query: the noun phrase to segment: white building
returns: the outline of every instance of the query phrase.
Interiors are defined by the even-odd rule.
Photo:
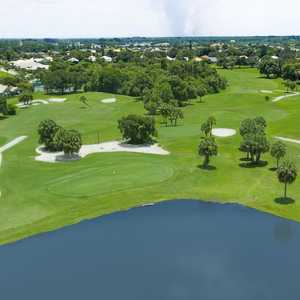
[[[92,56],[89,56],[88,60],[92,62],[96,62],[97,59],[96,56],[90,55]]]
[[[101,58],[106,62],[111,63],[113,61],[112,57],[106,56],[102,56]]]
[[[79,60],[76,58],[73,57],[69,59],[68,58],[68,62],[75,63],[79,63]]]
[[[13,61],[11,63],[14,67],[22,69],[30,70],[47,69],[49,68],[49,65],[42,64],[40,63],[40,59],[36,59],[33,58],[29,59],[28,59]]]

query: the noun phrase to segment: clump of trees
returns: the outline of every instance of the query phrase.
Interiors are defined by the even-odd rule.
[[[169,123],[172,126],[177,126],[178,120],[183,119],[184,119],[184,115],[182,110],[174,104],[172,103],[168,104],[163,104],[160,108],[160,113],[163,118],[164,122],[167,127]]]
[[[123,139],[132,144],[143,144],[152,142],[154,137],[158,135],[155,126],[155,118],[147,116],[141,116],[132,114],[122,118],[118,122],[118,127],[123,137]]]
[[[53,120],[48,119],[41,122],[38,127],[39,141],[40,144],[44,144],[47,150],[52,152],[63,151],[65,154],[70,156],[76,153],[78,153],[82,145],[82,141],[81,134],[74,130],[67,130],[60,126],[56,124]]]
[[[259,69],[260,73],[267,76],[267,78],[276,78],[280,76],[281,76],[282,68],[282,64],[281,60],[272,58],[273,57],[265,56],[261,61],[259,65]]]
[[[144,61],[127,61],[117,60],[115,64],[99,63],[89,64],[85,62],[74,64],[61,60],[53,62],[48,70],[41,73],[41,79],[47,93],[52,92],[64,93],[68,91],[77,91],[83,89],[86,91],[95,91],[122,94],[141,98],[152,112],[158,101],[166,103],[172,100],[178,101],[179,106],[183,106],[187,101],[200,97],[200,99],[208,93],[216,93],[226,88],[227,84],[226,80],[218,74],[216,70],[212,68],[206,63],[179,61],[168,62],[162,58],[155,58]]]
[[[7,102],[7,98],[3,96],[0,96],[0,114],[4,115],[2,116],[16,115],[16,107],[15,105],[10,103],[9,105]]]
[[[260,164],[262,154],[269,152],[270,148],[270,145],[265,132],[267,125],[266,120],[262,117],[258,117],[253,119],[245,119],[241,124],[240,129],[240,133],[242,137],[242,142],[240,146],[240,151],[247,153],[247,160],[250,160],[251,164]]]

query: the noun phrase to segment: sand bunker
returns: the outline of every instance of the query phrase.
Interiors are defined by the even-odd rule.
[[[64,98],[52,98],[48,99],[48,102],[53,103],[62,103],[66,101],[68,99]]]
[[[37,100],[32,100],[32,102],[30,103],[35,104],[45,104],[45,105],[49,104],[48,101],[41,99],[35,99]]]
[[[212,134],[217,137],[228,137],[236,135],[236,130],[232,129],[222,128],[215,128],[212,130]]]
[[[41,99],[32,100],[30,104],[27,104],[19,103],[16,105],[18,108],[22,108],[22,109],[30,107],[31,105],[33,106],[37,106],[42,104],[47,105],[50,103],[62,103],[66,101],[68,99],[64,98],[51,98],[47,100]]]
[[[36,151],[39,155],[34,159],[38,161],[53,163],[64,161],[77,160],[85,157],[91,154],[100,153],[123,152],[143,153],[147,154],[162,155],[167,155],[171,153],[163,149],[156,144],[154,145],[134,145],[124,144],[120,142],[116,141],[111,141],[113,142],[108,142],[100,144],[88,145],[83,145],[77,155],[71,157],[66,155],[62,152],[47,152],[43,146],[37,147]]]
[[[102,103],[107,103],[105,104],[114,103],[117,101],[116,98],[111,98],[107,99],[101,100]]]

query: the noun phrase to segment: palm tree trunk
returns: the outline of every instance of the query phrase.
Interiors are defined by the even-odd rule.
[[[284,196],[284,198],[287,198],[287,183],[285,183]]]

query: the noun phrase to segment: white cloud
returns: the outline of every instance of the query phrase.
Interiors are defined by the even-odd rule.
[[[86,37],[139,36],[210,35],[275,35],[300,34],[300,22],[298,22],[298,12],[300,8],[300,2],[296,0],[287,0],[283,1],[276,0],[166,0],[67,0],[1,0],[0,19],[0,37]]]

